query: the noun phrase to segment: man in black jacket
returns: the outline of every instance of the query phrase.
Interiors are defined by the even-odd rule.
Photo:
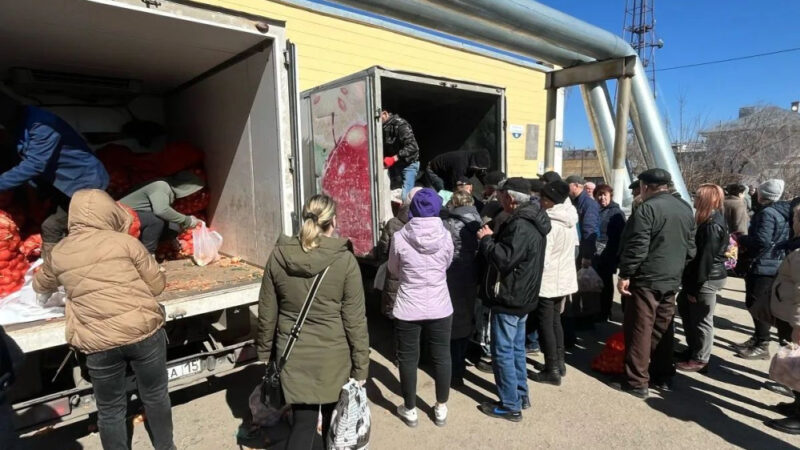
[[[539,205],[530,203],[530,184],[522,178],[510,178],[499,186],[498,197],[504,209],[511,216],[495,234],[487,225],[477,232],[480,243],[479,251],[489,266],[484,286],[486,298],[492,311],[491,326],[491,346],[494,373],[500,401],[484,403],[480,407],[481,411],[490,416],[518,422],[522,419],[521,410],[531,406],[528,394],[525,344],[527,315],[535,309],[542,276],[547,235],[551,227],[549,218]]]
[[[674,316],[676,295],[681,283],[682,274],[687,262],[695,256],[695,222],[691,207],[684,201],[671,195],[668,187],[672,177],[665,170],[656,168],[640,173],[642,203],[636,210],[623,231],[620,255],[618,291],[623,295],[630,296],[625,308],[623,326],[625,334],[625,370],[622,383],[611,383],[612,387],[632,394],[643,399],[648,398],[650,377],[657,388],[669,388],[675,369],[672,361],[673,329],[672,323]]]
[[[433,188],[438,191],[443,190],[454,191],[457,186],[457,181],[462,177],[470,178],[474,176],[482,182],[491,163],[491,159],[488,150],[482,149],[483,150],[470,151],[460,150],[444,153],[433,158],[428,164],[427,171],[433,185]]]
[[[414,186],[419,168],[419,147],[410,124],[404,119],[384,108],[381,113],[383,136],[384,165],[389,171],[390,185],[393,190],[402,187],[402,198],[404,202],[408,193]]]

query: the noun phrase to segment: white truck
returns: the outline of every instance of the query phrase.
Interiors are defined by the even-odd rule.
[[[174,390],[242,368],[255,360],[253,342],[262,267],[280,233],[293,234],[301,201],[322,188],[337,198],[340,212],[359,211],[348,223],[361,225],[339,231],[354,240],[359,256],[368,257],[378,239],[380,227],[391,215],[386,171],[382,169],[381,105],[390,104],[412,123],[423,151],[423,165],[438,152],[484,146],[500,169],[505,165],[505,89],[375,67],[304,93],[298,94],[294,47],[286,40],[284,23],[185,2],[128,0],[27,0],[0,4],[0,69],[10,90],[59,114],[84,134],[112,132],[132,118],[164,124],[168,140],[187,140],[203,150],[211,197],[208,221],[224,236],[223,254],[237,258],[202,268],[185,261],[167,262],[168,287],[159,300],[167,310],[169,389]],[[6,326],[7,332],[26,357],[10,394],[20,431],[77,420],[97,411],[82,356],[67,348],[62,318]],[[364,183],[347,187],[337,181],[340,172],[359,175]],[[337,147],[349,146],[350,156],[339,160],[337,170],[329,173]],[[341,101],[351,113],[342,114]],[[134,396],[134,385],[129,381],[129,392]]]

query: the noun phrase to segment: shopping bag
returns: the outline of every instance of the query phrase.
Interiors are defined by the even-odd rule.
[[[607,340],[604,348],[600,354],[592,360],[591,368],[596,371],[609,374],[622,374],[624,370],[625,344],[624,339],[624,333],[621,331],[610,336]]]
[[[287,411],[290,409],[290,405],[285,405],[277,408],[264,401],[264,391],[265,387],[263,381],[256,386],[249,398],[249,406],[253,424],[262,427],[270,427],[276,425]]]
[[[217,231],[211,231],[202,221],[198,227],[192,231],[193,247],[194,248],[193,257],[194,262],[199,266],[204,266],[216,261],[219,257],[219,250],[223,242],[222,236]]]
[[[577,276],[579,292],[602,292],[603,286],[604,284],[602,279],[593,267],[579,269]]]
[[[384,261],[378,268],[375,276],[373,282],[373,288],[378,291],[383,291],[385,282],[388,263]]]
[[[366,390],[355,379],[351,379],[343,387],[337,404],[333,412],[327,440],[328,450],[368,450],[371,424],[371,420]]]
[[[772,359],[769,370],[769,378],[794,391],[800,391],[800,347],[796,344],[792,343],[786,346],[781,347]]]

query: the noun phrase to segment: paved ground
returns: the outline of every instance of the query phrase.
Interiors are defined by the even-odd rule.
[[[730,279],[718,306],[716,319],[717,333],[711,371],[708,375],[679,375],[676,379],[676,391],[662,395],[655,393],[646,402],[614,391],[605,385],[606,379],[589,369],[591,357],[600,351],[604,339],[619,328],[619,324],[608,324],[580,334],[580,344],[568,356],[568,375],[560,388],[530,383],[533,407],[526,412],[523,422],[516,424],[487,418],[476,409],[478,402],[494,398],[492,378],[471,368],[465,388],[451,394],[447,427],[438,428],[423,415],[417,429],[408,429],[392,413],[400,401],[397,371],[386,357],[389,324],[370,312],[373,347],[369,392],[372,403],[373,426],[371,447],[375,449],[592,448],[755,448],[776,449],[800,447],[800,438],[781,434],[764,427],[763,420],[779,417],[770,407],[787,398],[763,388],[770,361],[745,361],[733,356],[730,343],[744,341],[753,327],[743,306],[744,284],[740,279]],[[237,429],[247,415],[247,396],[258,379],[258,373],[250,369],[173,395],[176,444],[179,449],[237,449]],[[100,449],[99,435],[88,432],[90,423],[84,422],[60,428],[24,440],[23,448],[52,449]],[[419,380],[419,404],[424,415],[431,415],[434,398],[432,378],[423,373]],[[134,434],[134,448],[151,449],[144,427],[137,424]]]

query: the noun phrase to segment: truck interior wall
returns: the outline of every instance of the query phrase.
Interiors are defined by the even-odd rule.
[[[167,99],[167,123],[171,138],[188,140],[205,151],[211,202],[209,210],[211,226],[220,232],[224,239],[222,251],[227,254],[241,257],[248,262],[262,266],[282,229],[282,201],[276,87],[273,46],[264,50],[174,94]]]
[[[449,151],[487,149],[490,153],[494,170],[500,166],[501,156],[498,146],[500,127],[498,123],[499,95],[495,95],[383,77],[381,81],[381,105],[397,113],[411,124],[420,148],[421,168],[436,156]]]

